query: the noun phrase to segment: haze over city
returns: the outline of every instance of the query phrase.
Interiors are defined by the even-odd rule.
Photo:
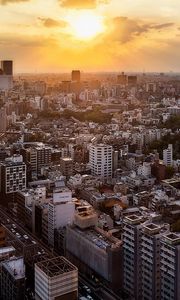
[[[0,50],[2,59],[13,59],[15,62],[15,72],[62,72],[77,68],[86,71],[117,71],[121,70],[130,71],[170,71],[179,72],[179,67],[177,63],[180,59],[180,54],[179,50],[180,42],[180,22],[179,18],[180,4],[179,0],[159,0],[161,1],[139,0],[134,1],[128,0],[85,0],[46,0],[44,5],[44,0],[0,0],[1,15],[0,26]]]

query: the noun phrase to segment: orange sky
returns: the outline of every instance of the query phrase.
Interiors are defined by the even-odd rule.
[[[86,71],[164,71],[180,71],[180,0],[174,0],[96,0],[0,0],[1,17],[0,20],[0,59],[14,59],[15,72],[61,72],[70,70],[76,68]]]

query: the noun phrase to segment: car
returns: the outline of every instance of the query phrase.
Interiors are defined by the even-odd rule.
[[[94,299],[89,295],[87,295],[87,299],[92,300]]]
[[[28,236],[27,235],[23,235],[24,238],[27,239],[28,239]]]
[[[36,244],[36,241],[32,240],[32,243],[35,244]]]

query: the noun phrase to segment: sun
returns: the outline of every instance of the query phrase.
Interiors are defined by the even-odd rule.
[[[104,31],[104,27],[103,18],[91,12],[79,12],[74,16],[69,19],[69,21],[71,28],[72,32],[71,33],[76,37],[74,38],[85,40],[91,39],[95,37]]]

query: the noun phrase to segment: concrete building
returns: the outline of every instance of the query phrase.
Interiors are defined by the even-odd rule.
[[[5,132],[7,127],[7,119],[6,108],[4,107],[3,106],[0,110],[0,132]]]
[[[163,152],[163,161],[166,166],[173,166],[173,145],[171,144],[169,144],[167,149],[164,149]]]
[[[48,241],[50,245],[54,246],[54,233],[55,229],[59,229],[60,227],[64,227],[68,225],[73,223],[75,211],[75,205],[73,201],[72,200],[72,193],[68,188],[64,187],[60,188],[56,188],[53,193],[53,197],[52,201],[50,201],[48,209]]]
[[[21,155],[15,155],[10,158],[6,159],[5,161],[0,163],[0,192],[4,195],[10,194],[15,192],[18,191],[25,190],[26,188],[26,166]]]
[[[97,227],[89,227],[82,229],[76,226],[68,226],[66,233],[66,254],[69,260],[73,262],[84,274],[96,275],[101,277],[108,282],[114,288],[121,288],[122,282],[122,241],[114,237],[109,233]]]
[[[133,297],[136,299],[141,299],[141,278],[142,276],[140,266],[141,268],[141,230],[143,222],[144,221],[142,216],[132,215],[125,217],[123,221],[123,286],[126,291]]]
[[[18,300],[23,300],[25,296],[25,270],[24,261],[22,257],[15,258],[13,257],[8,260],[3,262],[1,268],[1,299],[6,300],[11,300],[9,299]]]
[[[161,288],[160,287],[160,280],[161,282],[160,273],[160,240],[164,231],[169,231],[169,227],[164,226],[164,227],[151,223],[143,225],[141,231],[142,235],[141,236],[141,268],[140,268],[142,276],[141,295],[141,299],[144,300],[161,299],[160,292]]]
[[[101,144],[97,145],[91,145],[90,150],[89,157],[89,161],[92,175],[98,176],[102,178],[103,179],[107,179],[112,177],[113,159],[113,150],[112,146]]]
[[[57,300],[55,299],[63,300],[70,300],[68,299],[74,300],[78,299],[78,272],[77,268],[73,265],[66,259],[63,257],[59,257],[47,260],[35,264],[35,300]]]
[[[51,148],[47,146],[46,147],[43,143],[39,143],[35,145],[30,145],[30,147],[27,147],[27,146],[21,150],[25,163],[30,165],[30,169],[32,174],[35,173],[36,175],[41,173],[41,169],[46,166],[48,166],[51,162]]]
[[[74,163],[72,159],[73,158],[66,157],[62,157],[64,158],[61,158],[60,162],[61,170],[62,174],[68,178],[74,174]]]
[[[15,197],[17,205],[17,217],[34,233],[35,233],[36,223],[36,218],[35,214],[37,205],[43,205],[48,203],[48,201],[46,197],[46,187],[35,187],[37,188],[26,189],[25,191],[21,191],[17,192]]]
[[[180,234],[170,233],[167,234],[162,237],[161,242],[161,255],[160,253],[161,259],[160,261],[161,265],[161,285],[160,289],[161,291],[161,295],[160,299],[163,300],[180,300],[180,246]]]

